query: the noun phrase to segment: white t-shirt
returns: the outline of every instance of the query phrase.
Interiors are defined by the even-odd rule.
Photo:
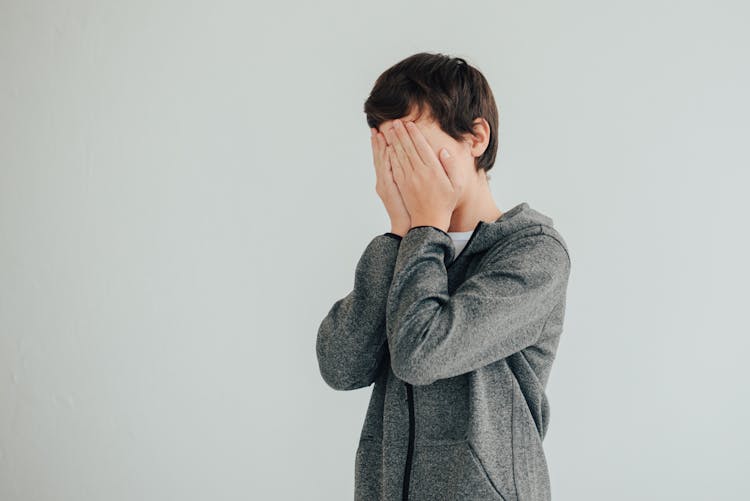
[[[473,231],[457,232],[447,232],[450,237],[452,238],[455,250],[454,260],[463,249],[471,236]]]

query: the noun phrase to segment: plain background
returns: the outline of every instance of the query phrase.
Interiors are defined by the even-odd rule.
[[[391,229],[375,187],[368,128],[361,108],[378,74],[401,59],[422,50],[465,57],[488,77],[500,109],[500,148],[490,184],[499,207],[505,211],[523,200],[551,217],[569,245],[573,259],[565,328],[548,387],[552,418],[545,444],[555,501],[749,499],[748,304],[748,181],[750,8],[743,1],[401,2],[309,2],[256,4],[251,2],[48,2],[0,1],[0,499],[5,501],[192,500],[351,500],[355,450],[371,389],[337,393],[321,381],[315,354],[316,329],[332,304],[351,290],[355,263],[371,238]]]

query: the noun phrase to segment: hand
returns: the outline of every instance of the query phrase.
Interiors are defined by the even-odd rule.
[[[452,215],[465,184],[463,174],[451,155],[439,159],[422,133],[413,122],[402,123],[399,119],[393,121],[393,128],[384,132],[388,142],[387,155],[390,159],[394,180],[402,196],[407,210],[411,216],[411,227],[426,225],[434,226],[447,232]],[[447,149],[443,148],[442,153],[447,153]]]
[[[382,201],[391,220],[391,232],[403,236],[411,227],[410,217],[398,188],[393,178],[391,163],[386,153],[386,141],[384,136],[375,128],[371,128],[371,141],[373,156],[373,160],[376,173],[376,191]]]

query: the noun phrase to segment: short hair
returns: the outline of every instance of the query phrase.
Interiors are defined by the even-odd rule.
[[[367,123],[372,128],[376,128],[385,121],[407,116],[412,109],[416,109],[419,116],[426,112],[427,116],[435,120],[443,131],[456,140],[462,140],[463,133],[473,133],[473,121],[479,117],[486,119],[490,128],[489,142],[485,151],[475,162],[476,169],[488,171],[494,166],[498,147],[498,109],[491,89],[486,79],[478,69],[468,64],[464,58],[437,53],[420,52],[401,60],[383,72],[377,79],[364,105]]]

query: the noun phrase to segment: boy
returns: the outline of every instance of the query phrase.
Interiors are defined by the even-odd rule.
[[[396,64],[378,78],[364,108],[369,123],[377,182],[376,189],[391,219],[391,231],[374,237],[357,263],[353,291],[335,303],[318,327],[316,350],[321,376],[333,389],[348,390],[374,385],[355,457],[355,500],[549,500],[551,496],[548,469],[542,445],[551,414],[545,390],[563,326],[570,261],[566,243],[549,218],[523,202],[504,212],[495,205],[487,180],[497,152],[497,107],[484,75],[461,59],[438,54],[418,53]]]

